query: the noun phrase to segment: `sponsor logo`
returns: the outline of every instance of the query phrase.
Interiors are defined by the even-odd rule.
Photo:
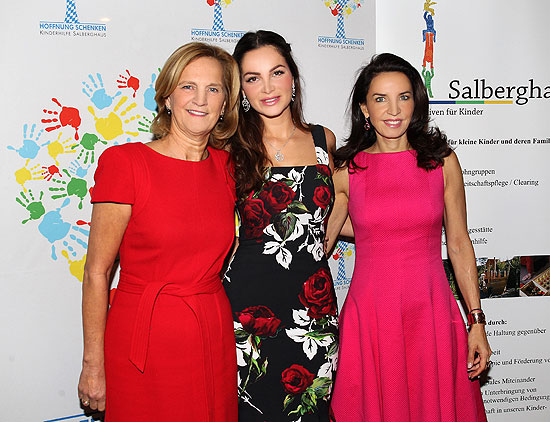
[[[66,0],[65,20],[61,21],[40,21],[39,26],[40,35],[45,36],[85,37],[106,37],[107,33],[107,25],[104,23],[85,23],[80,21],[77,11],[76,0]]]
[[[346,35],[345,26],[345,18],[347,18],[361,7],[361,0],[323,0],[324,5],[328,8],[336,20],[336,32],[334,36],[328,36],[322,35],[317,37],[318,47],[323,48],[352,49],[364,50],[365,44],[365,40],[361,38],[351,38]]]
[[[64,422],[66,421],[71,422],[71,421],[76,422],[76,421],[81,422],[93,422],[98,420],[97,418],[101,416],[101,415],[102,414],[98,413],[91,415],[87,415],[83,413],[75,415],[71,416],[61,417],[60,418],[44,420],[43,422],[59,422],[63,421]]]
[[[224,9],[234,2],[231,0],[206,0],[207,5],[213,8],[213,20],[212,27],[207,29],[201,28],[191,28],[191,41],[227,43],[237,43],[242,36],[246,33],[246,31],[234,30],[226,30],[224,25],[222,5]]]
[[[430,104],[445,105],[484,105],[507,104],[526,105],[531,99],[550,99],[550,85],[541,85],[530,79],[526,82],[516,85],[501,85],[483,78],[476,78],[465,83],[457,79],[450,81],[448,85],[449,90],[446,99],[433,99],[432,81],[435,76],[435,58],[434,53],[437,33],[436,28],[436,12],[434,7],[437,3],[429,0],[425,0],[423,7],[423,17],[425,24],[422,34],[424,51],[421,74],[430,100]],[[457,110],[447,109],[447,115],[483,115],[483,109],[469,109],[461,107]],[[432,110],[431,115],[443,114],[443,110]]]
[[[342,241],[338,241],[330,261],[332,274],[335,275],[334,280],[334,285],[336,290],[339,290],[343,288],[347,288],[350,284],[353,272],[355,249],[355,245],[353,244]]]

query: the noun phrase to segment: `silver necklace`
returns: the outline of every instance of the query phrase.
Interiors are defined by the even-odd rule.
[[[276,161],[280,162],[284,160],[284,156],[281,151],[285,148],[294,134],[296,129],[296,126],[294,126],[292,131],[290,135],[287,140],[281,148],[277,148],[270,142],[266,139],[265,140],[276,152],[274,156]]]

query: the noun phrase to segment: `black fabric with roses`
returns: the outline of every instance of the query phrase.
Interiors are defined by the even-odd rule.
[[[224,285],[233,309],[239,369],[239,421],[328,421],[330,393],[337,359],[338,341],[337,307],[333,284],[327,261],[323,253],[324,225],[333,203],[334,191],[330,171],[324,129],[320,126],[313,126],[312,131],[317,157],[317,165],[292,167],[272,167],[261,190],[251,195],[238,206],[241,220],[239,247],[224,278]]]

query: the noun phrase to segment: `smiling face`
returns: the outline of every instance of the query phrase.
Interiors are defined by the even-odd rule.
[[[290,105],[292,93],[293,76],[284,57],[273,46],[263,46],[248,52],[244,55],[241,63],[242,83],[242,87],[252,107],[262,116],[268,118],[273,118],[281,115],[286,112],[290,112]]]
[[[188,64],[184,69],[174,90],[166,100],[166,105],[171,111],[171,133],[184,135],[193,139],[207,137],[215,126],[225,105],[225,96],[223,88],[223,69],[219,61],[211,57],[200,57]]]
[[[411,121],[414,109],[413,88],[407,76],[400,72],[383,72],[374,77],[371,82],[367,94],[365,103],[361,104],[361,109],[366,117],[370,117],[370,122],[376,132],[378,141],[390,141],[394,144],[403,144],[405,147],[407,142],[407,130]]]

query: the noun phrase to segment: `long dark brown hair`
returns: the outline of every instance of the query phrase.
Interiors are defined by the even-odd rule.
[[[264,128],[263,122],[259,114],[252,107],[248,112],[244,112],[241,94],[239,112],[239,121],[236,134],[229,140],[228,147],[234,162],[237,196],[241,201],[253,191],[260,189],[265,179],[266,166],[269,162],[266,148],[262,140]],[[233,55],[242,73],[241,65],[244,56],[248,52],[264,46],[273,46],[285,60],[293,77],[295,86],[295,98],[290,105],[292,119],[297,128],[309,131],[309,125],[304,122],[302,106],[302,94],[300,77],[298,67],[292,56],[291,47],[281,35],[271,31],[261,30],[255,32],[248,32],[240,39],[235,48]]]
[[[354,161],[357,153],[372,146],[376,141],[376,132],[373,127],[369,130],[364,130],[365,118],[360,106],[365,103],[370,85],[374,77],[385,72],[399,72],[407,76],[412,86],[414,103],[414,110],[407,132],[408,141],[417,154],[417,161],[418,167],[430,170],[443,165],[443,159],[449,155],[452,151],[448,144],[447,137],[436,127],[429,127],[429,100],[426,90],[419,73],[409,62],[391,53],[382,53],[373,57],[369,64],[362,68],[355,84],[350,98],[351,118],[351,131],[343,146],[336,151],[333,156],[336,167],[340,168],[346,166],[351,170],[358,167]]]

